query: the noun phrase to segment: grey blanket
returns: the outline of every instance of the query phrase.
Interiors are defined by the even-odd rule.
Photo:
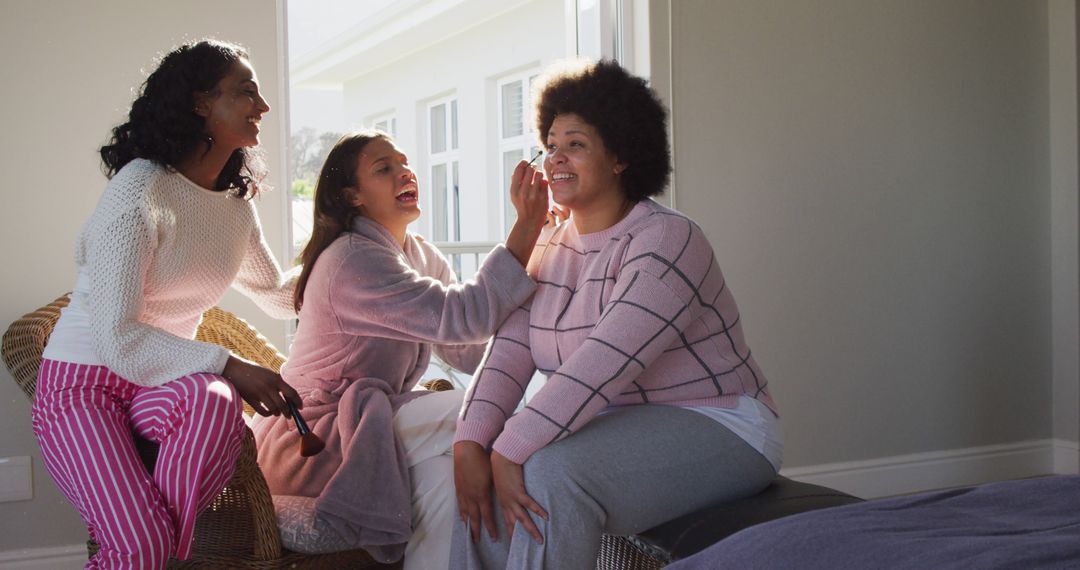
[[[903,497],[877,500],[794,515],[745,529],[697,554],[666,567],[671,570],[699,570],[719,568],[760,569],[889,569],[1080,568],[1080,475],[1035,478],[983,485],[971,488],[924,493]]]

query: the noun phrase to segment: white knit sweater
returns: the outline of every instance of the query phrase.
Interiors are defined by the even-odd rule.
[[[95,210],[77,239],[75,254],[78,276],[69,307],[64,309],[42,357],[55,360],[105,366],[136,385],[157,386],[197,371],[221,374],[230,352],[219,346],[193,340],[203,312],[218,302],[230,284],[254,300],[265,312],[280,319],[296,316],[291,304],[295,276],[287,280],[265,242],[254,205],[230,192],[215,192],[200,187],[172,169],[139,158],[126,165],[110,180]]]

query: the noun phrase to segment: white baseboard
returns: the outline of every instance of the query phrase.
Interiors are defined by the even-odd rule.
[[[1077,443],[1048,439],[1007,444],[930,452],[857,461],[784,469],[780,473],[790,478],[836,489],[867,499],[918,492],[928,490],[974,485],[989,482],[1060,473],[1077,473]]]
[[[1072,441],[1057,439],[1052,440],[1053,445],[1054,471],[1055,474],[1075,474],[1080,473],[1080,443]]]
[[[87,562],[87,552],[86,543],[76,545],[4,551],[0,551],[0,569],[9,570],[81,570]]]

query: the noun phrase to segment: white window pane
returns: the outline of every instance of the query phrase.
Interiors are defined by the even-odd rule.
[[[533,87],[538,75],[531,75],[528,80],[528,88],[526,92],[526,103],[525,108],[532,111],[534,102],[531,99]],[[531,114],[522,117],[525,124],[524,128],[531,133],[535,130],[535,117]]]
[[[522,135],[523,113],[522,81],[515,81],[503,85],[501,91],[501,131],[503,139]]]
[[[449,200],[450,204],[451,220],[450,227],[452,231],[451,239],[456,241],[461,239],[461,208],[459,178],[459,166],[457,160],[452,163],[452,177]]]
[[[512,175],[519,161],[523,159],[522,149],[516,148],[502,152],[502,172],[503,190],[508,189]]]
[[[430,147],[432,153],[438,153],[446,151],[446,108],[445,104],[442,104],[431,107],[429,120],[430,132]]]
[[[516,220],[516,211],[509,196],[509,187],[511,178],[518,163],[522,158],[522,153],[521,149],[513,149],[502,154],[502,166],[504,185],[502,191],[503,195],[504,213],[504,231],[509,232]]]
[[[603,50],[602,18],[600,2],[585,2],[579,3],[577,17],[578,21],[577,32],[578,55],[595,60],[611,56],[608,50]]]
[[[472,255],[464,254],[455,256],[456,262],[455,267],[460,267],[460,271],[456,270],[459,281],[463,282],[473,278],[478,271],[481,260],[478,255]]]
[[[312,234],[313,222],[313,211],[314,207],[312,198],[293,196],[291,200],[292,210],[291,214],[293,231],[292,232],[293,237],[292,252],[293,256],[297,257]]]
[[[437,164],[432,166],[431,173],[431,180],[433,204],[433,235],[432,237],[434,241],[447,241],[447,173],[446,164]]]
[[[396,117],[390,119],[390,128],[389,132],[395,139],[397,136],[397,128]]]
[[[458,111],[457,100],[453,100],[450,102],[451,110],[451,127],[450,131],[451,135],[451,149],[458,149]]]

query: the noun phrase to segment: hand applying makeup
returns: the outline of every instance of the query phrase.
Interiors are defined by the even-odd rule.
[[[539,236],[540,231],[547,221],[549,200],[548,195],[548,184],[541,172],[522,159],[515,169],[511,179],[510,190],[511,200],[517,213],[517,218],[505,242],[507,248],[523,266],[527,265],[529,258]]]
[[[546,215],[545,226],[550,225],[554,226],[569,218],[569,209],[563,207],[553,202],[552,202],[549,210]],[[538,150],[536,154],[529,160],[528,165],[531,166],[543,155],[543,150]]]

